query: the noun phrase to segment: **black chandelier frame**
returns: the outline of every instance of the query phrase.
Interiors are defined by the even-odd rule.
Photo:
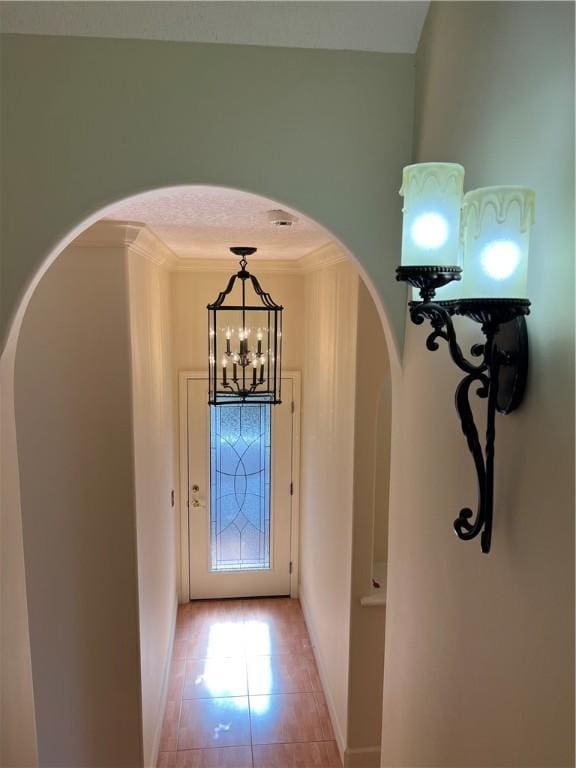
[[[209,333],[209,359],[213,362],[209,371],[209,405],[230,405],[242,402],[254,404],[281,404],[282,311],[284,307],[276,303],[269,294],[263,290],[256,276],[247,271],[247,257],[256,252],[256,247],[236,246],[229,249],[233,254],[240,257],[240,270],[231,276],[226,287],[213,303],[207,305]],[[238,360],[234,362],[229,342],[224,350],[218,350],[218,318],[225,312],[241,312],[242,328],[246,328],[247,313],[263,313],[263,325],[266,333],[266,363],[260,367],[260,372],[255,367],[249,375],[246,370],[252,367],[254,353],[249,352],[247,339],[236,356]],[[238,279],[241,283],[241,304],[226,305],[226,299],[232,292]],[[232,372],[229,377],[226,372],[219,376],[218,357],[221,353],[232,362]],[[246,286],[248,281],[261,302],[260,306],[246,304]],[[260,342],[258,342],[258,353],[260,353]]]
[[[478,484],[478,500],[476,512],[467,506],[461,510],[453,525],[456,534],[462,540],[471,540],[480,535],[482,553],[488,553],[491,547],[494,501],[494,471],[496,424],[496,413],[509,414],[518,408],[524,398],[528,369],[528,341],[525,317],[530,313],[530,301],[525,299],[459,299],[447,301],[434,301],[435,293],[438,288],[461,278],[461,267],[416,266],[397,268],[396,279],[407,283],[419,290],[422,301],[410,301],[409,306],[411,320],[418,326],[429,320],[432,330],[426,341],[427,350],[434,351],[439,349],[438,339],[446,342],[453,362],[465,374],[456,389],[455,402],[463,433],[474,462]],[[480,324],[485,341],[471,346],[470,355],[480,361],[475,364],[464,355],[458,343],[452,318],[456,315],[467,317]],[[475,395],[487,401],[485,446],[482,447],[470,402],[470,389],[477,384]]]

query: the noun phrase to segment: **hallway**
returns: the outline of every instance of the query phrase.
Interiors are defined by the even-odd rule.
[[[160,746],[158,768],[340,768],[341,764],[309,637],[299,602],[288,598],[261,598],[238,600],[199,601],[179,606],[167,706]]]

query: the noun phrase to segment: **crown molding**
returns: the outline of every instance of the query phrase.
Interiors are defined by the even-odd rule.
[[[74,242],[74,246],[89,247],[123,247],[148,259],[157,265],[176,272],[221,272],[229,273],[238,270],[238,261],[233,259],[193,258],[184,258],[177,256],[144,222],[103,219],[85,230]],[[261,273],[279,273],[289,275],[307,273],[328,267],[346,260],[345,254],[333,243],[328,243],[297,259],[255,259],[250,263]]]
[[[140,255],[157,265],[172,270],[178,258],[166,244],[142,222],[103,219],[97,222],[86,230],[74,241],[73,245],[83,247],[122,247]]]
[[[226,273],[236,272],[239,268],[237,259],[185,258],[177,258],[173,270],[177,272]],[[251,259],[249,268],[253,268],[260,273],[270,273],[299,274],[301,270],[298,265],[300,260],[282,260],[260,259]]]
[[[299,271],[304,272],[310,272],[325,268],[347,260],[345,253],[337,247],[334,243],[330,242],[302,257],[298,261]]]
[[[345,254],[333,243],[329,243],[297,259],[288,260],[254,259],[250,262],[251,266],[260,273],[302,274],[325,268],[346,260]],[[229,273],[237,270],[238,261],[233,259],[187,258],[181,258],[177,257],[173,267],[174,271],[191,272],[224,272]]]

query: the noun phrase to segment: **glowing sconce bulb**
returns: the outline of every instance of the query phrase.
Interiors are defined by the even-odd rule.
[[[402,248],[402,267],[435,266],[460,266],[460,255],[459,232],[463,191],[464,169],[461,165],[453,163],[420,163],[404,167],[402,186],[400,193],[404,197]]]
[[[520,261],[521,254],[517,244],[510,240],[497,240],[486,245],[482,250],[480,256],[482,267],[486,274],[496,280],[503,280],[511,277],[517,268]]]
[[[464,265],[461,297],[465,299],[485,299],[527,298],[528,261],[530,230],[534,220],[535,195],[533,190],[517,186],[496,186],[472,190],[464,195],[462,219],[462,240],[464,252]]]
[[[231,329],[228,327],[226,331],[226,332],[225,336],[227,340],[230,340],[231,338]]]
[[[448,225],[446,219],[438,213],[427,212],[422,214],[415,219],[412,225],[411,230],[412,239],[418,247],[424,250],[436,250],[442,247],[446,243],[449,233]]]

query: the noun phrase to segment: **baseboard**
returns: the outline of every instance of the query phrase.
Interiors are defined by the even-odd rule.
[[[381,754],[381,748],[378,746],[374,747],[346,749],[344,756],[343,763],[344,768],[380,768]]]
[[[161,694],[161,703],[159,709],[160,716],[156,725],[150,763],[146,765],[146,768],[154,768],[157,764],[162,730],[167,701],[174,644],[178,604],[175,599],[171,624],[168,647],[170,652],[167,655],[163,678]]]
[[[346,751],[346,742],[341,731],[340,724],[336,716],[336,712],[331,692],[327,680],[327,676],[323,662],[319,650],[319,646],[314,626],[311,620],[311,614],[306,602],[305,594],[300,583],[299,594],[299,598],[310,638],[312,643],[312,649],[317,665],[335,736],[336,741],[340,755],[344,765],[344,758]]]

